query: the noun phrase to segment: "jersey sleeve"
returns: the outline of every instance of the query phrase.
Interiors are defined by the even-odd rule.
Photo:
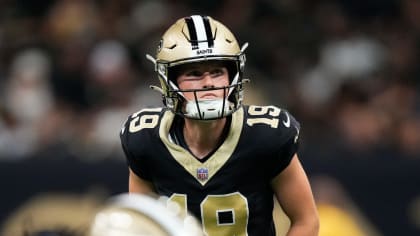
[[[143,120],[144,116],[153,117],[149,114],[153,114],[156,118],[158,121],[159,114],[153,113],[147,112],[137,112],[129,116],[122,129],[120,133],[120,139],[122,148],[125,155],[127,164],[132,171],[139,177],[145,180],[150,181],[151,179],[150,168],[147,168],[147,158],[150,147],[151,134],[155,131],[153,128],[144,128],[140,129],[139,125],[142,126],[149,127],[151,123],[144,123],[148,122],[149,118]],[[156,124],[157,127],[157,121]]]
[[[141,156],[135,155],[133,153],[130,149],[129,146],[131,138],[132,138],[129,129],[129,125],[132,120],[132,117],[130,116],[125,123],[120,133],[120,138],[122,149],[125,155],[127,164],[130,169],[138,176],[143,179],[148,179],[148,175],[147,171],[142,169],[142,167],[141,160]]]
[[[271,176],[274,177],[286,168],[290,163],[293,157],[297,152],[299,145],[299,137],[300,125],[298,121],[286,110],[282,109],[279,115],[279,126],[277,129],[277,141],[278,149],[273,160],[272,166],[274,167],[272,170]]]

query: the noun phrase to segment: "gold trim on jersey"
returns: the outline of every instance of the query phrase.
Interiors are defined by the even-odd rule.
[[[198,160],[189,152],[182,147],[173,143],[168,138],[170,129],[175,115],[170,111],[166,111],[162,118],[159,133],[161,139],[175,160],[180,164],[203,186],[208,182],[227,161],[233,153],[239,141],[241,130],[242,132],[244,112],[242,107],[232,114],[232,120],[229,132],[224,142],[210,157],[210,158],[203,163]],[[201,168],[208,169],[208,178],[198,178],[197,170]]]

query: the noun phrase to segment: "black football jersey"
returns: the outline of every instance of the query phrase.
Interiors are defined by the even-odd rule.
[[[147,108],[133,114],[129,117],[120,134],[123,149],[126,155],[128,164],[132,171],[141,178],[151,182],[154,186],[157,193],[168,197],[168,201],[173,201],[179,203],[183,209],[195,215],[202,223],[204,232],[210,236],[230,236],[237,235],[250,236],[275,235],[272,213],[273,207],[273,191],[270,185],[272,179],[287,167],[297,150],[299,123],[286,111],[274,106],[252,106],[244,106],[233,113],[229,131],[226,138],[219,148],[203,163],[198,160],[188,151],[171,140],[169,133],[175,115],[170,111],[164,108]]]

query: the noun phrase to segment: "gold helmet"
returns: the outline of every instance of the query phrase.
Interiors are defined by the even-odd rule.
[[[231,114],[235,111],[242,105],[243,95],[243,78],[243,74],[245,63],[245,56],[244,52],[248,44],[247,42],[241,49],[235,37],[228,28],[221,23],[208,16],[193,15],[188,17],[181,18],[166,31],[162,37],[158,45],[156,59],[149,55],[145,56],[155,64],[155,70],[158,74],[161,86],[161,88],[154,86],[150,86],[162,92],[164,105],[177,114],[193,119],[205,120],[222,118]],[[174,72],[177,66],[185,64],[205,61],[214,60],[223,62],[228,70],[230,81],[230,85],[225,87],[201,89],[192,91],[195,92],[206,90],[223,89],[228,90],[227,95],[224,99],[211,101],[207,100],[203,101],[197,100],[183,107],[185,99],[182,91],[177,86]]]

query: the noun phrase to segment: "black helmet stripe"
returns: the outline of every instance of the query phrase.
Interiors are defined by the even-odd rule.
[[[209,20],[207,16],[205,16],[204,15],[203,20],[204,25],[207,38],[208,46],[210,48],[214,46],[214,42],[213,38],[210,24]]]
[[[186,16],[185,21],[187,25],[190,37],[190,41],[193,50],[198,49],[198,44],[196,28],[195,28],[193,20],[191,17],[187,17]]]
[[[202,48],[206,48],[213,47],[214,45],[214,41],[212,35],[210,24],[208,17],[204,17],[197,15],[193,15],[193,16],[184,18],[187,25],[190,36],[190,40],[192,47],[193,50]],[[204,44],[207,43],[207,45]]]

